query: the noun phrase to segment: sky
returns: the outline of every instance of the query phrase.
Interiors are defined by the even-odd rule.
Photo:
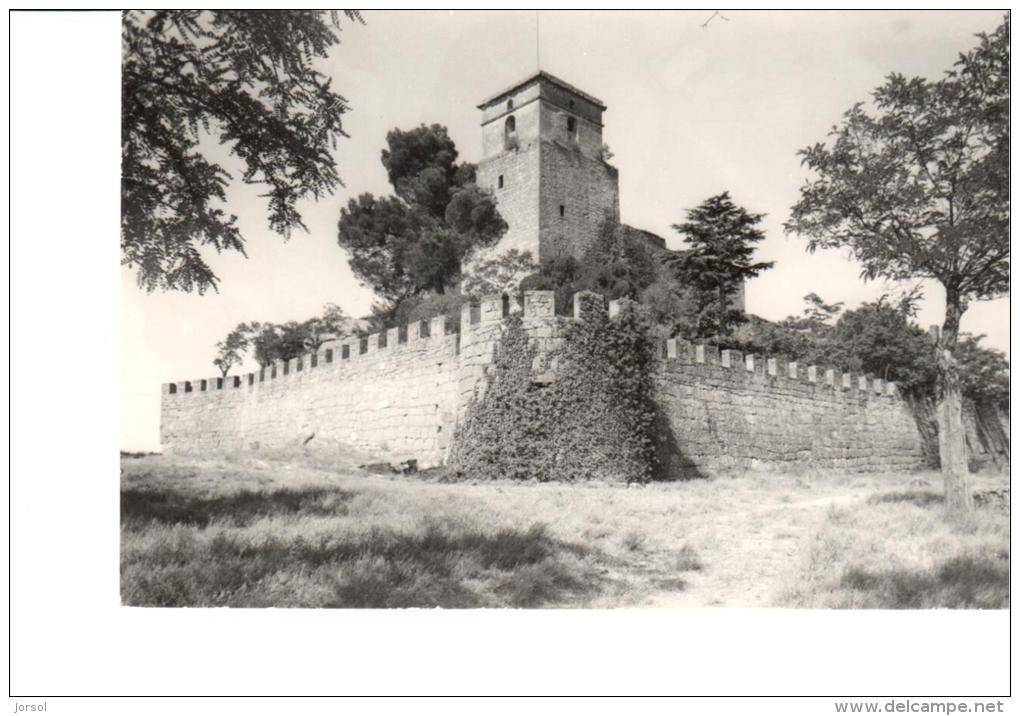
[[[775,267],[747,284],[747,311],[774,321],[802,311],[804,295],[815,291],[827,302],[844,302],[847,309],[910,285],[861,281],[859,268],[840,250],[807,254],[805,240],[781,231],[806,175],[796,151],[821,140],[853,103],[865,100],[890,72],[935,79],[976,42],[975,33],[992,31],[1001,21],[1002,11],[818,12],[724,11],[721,17],[702,11],[540,12],[524,11],[365,11],[365,26],[345,23],[340,43],[319,67],[351,105],[335,155],[343,185],[333,196],[300,206],[308,231],[286,241],[269,230],[260,188],[234,182],[226,209],[237,215],[249,258],[236,254],[208,257],[221,282],[219,294],[147,293],[138,288],[131,268],[121,270],[122,450],[158,450],[160,383],[216,375],[214,344],[239,322],[304,320],[332,301],[354,316],[367,314],[374,295],[350,274],[347,254],[337,245],[336,224],[341,206],[361,192],[390,193],[380,156],[388,130],[440,122],[447,127],[464,161],[478,161],[480,150],[479,101],[542,68],[605,102],[604,135],[619,171],[621,220],[665,237],[671,249],[682,245],[672,226],[703,200],[724,190],[749,211],[766,214],[757,259],[776,262]],[[972,304],[963,320],[963,331],[987,335],[984,345],[1009,353],[1009,298]],[[925,326],[941,322],[944,299],[937,285],[926,283],[918,321]],[[213,144],[209,152],[236,171],[225,149]]]

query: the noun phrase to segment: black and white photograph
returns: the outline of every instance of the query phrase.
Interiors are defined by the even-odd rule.
[[[32,106],[53,66],[37,66],[38,81],[20,81],[18,26],[102,22],[93,50],[118,63],[104,82],[116,97],[67,102],[67,122],[102,107],[103,147],[119,181],[73,182],[103,200],[119,221],[30,250],[77,273],[75,240],[102,247],[103,273],[84,280],[113,302],[96,313],[71,306],[65,318],[29,300],[33,335],[100,356],[114,385],[81,369],[32,381],[66,400],[72,380],[110,409],[77,425],[111,431],[102,468],[68,454],[79,474],[51,471],[54,492],[26,486],[49,471],[12,468],[12,609],[45,589],[29,586],[44,562],[19,549],[43,550],[42,520],[71,543],[80,534],[44,511],[65,481],[103,485],[88,527],[103,532],[104,603],[111,619],[207,632],[238,618],[250,625],[300,618],[303,631],[376,620],[509,619],[528,626],[640,616],[645,631],[676,634],[674,620],[825,619],[872,626],[973,612],[973,624],[1007,624],[1010,599],[1010,10],[169,10],[12,14],[12,105]],[[934,682],[928,677],[894,691],[805,682],[803,694],[924,693]],[[959,674],[970,712],[984,711],[988,685],[1009,683]],[[725,695],[742,689],[676,682],[661,691]],[[1009,632],[981,626],[970,633],[1008,653]],[[55,426],[34,450],[70,453]],[[19,261],[18,193],[12,189],[12,261]],[[15,385],[12,422],[33,395]],[[13,148],[12,188],[29,158]],[[345,683],[343,693],[377,693]]]

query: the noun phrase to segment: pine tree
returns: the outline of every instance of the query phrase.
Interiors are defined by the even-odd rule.
[[[727,191],[703,201],[701,205],[687,212],[687,221],[672,227],[684,237],[686,248],[668,255],[663,261],[673,271],[687,307],[678,325],[678,331],[693,339],[719,338],[725,336],[742,318],[742,312],[733,307],[733,300],[745,281],[772,267],[774,262],[752,262],[757,243],[764,239],[764,234],[757,226],[765,215],[751,213],[733,203]]]
[[[468,163],[457,163],[457,150],[445,127],[435,124],[408,130],[394,129],[387,134],[387,148],[382,153],[382,160],[395,195],[378,198],[367,193],[353,199],[342,209],[338,225],[338,244],[350,253],[352,272],[375,290],[384,301],[381,312],[396,315],[400,303],[427,294],[442,295],[455,286],[460,279],[464,262],[479,248],[493,245],[508,227],[496,208],[495,198],[475,184],[475,166]]]

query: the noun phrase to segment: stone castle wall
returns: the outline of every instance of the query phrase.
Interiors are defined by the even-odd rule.
[[[459,322],[440,318],[363,337],[325,343],[317,352],[244,375],[164,384],[160,433],[167,452],[239,450],[335,441],[376,452],[392,461],[416,459],[423,468],[444,462],[457,426],[474,397],[483,393],[509,313],[521,313],[523,327],[538,350],[533,371],[538,382],[562,370],[554,359],[567,323],[581,319],[583,294],[575,296],[574,317],[555,316],[552,291],[527,291],[521,304],[508,297],[494,297],[463,307]],[[808,467],[849,472],[908,469],[923,464],[922,438],[914,414],[893,385],[870,377],[695,345],[673,339],[663,344],[656,372],[657,398],[671,448],[667,473],[678,477],[748,470],[785,470]],[[989,425],[1004,435],[1001,415],[967,423],[972,443],[988,444]],[[1008,436],[992,456],[1008,461]],[[610,316],[621,309],[619,302],[609,302]]]
[[[992,403],[977,404],[969,402],[964,404],[964,425],[966,432],[967,446],[971,461],[978,467],[990,465],[999,468],[1008,466],[1010,456],[1010,430],[1008,414]]]
[[[427,461],[444,451],[454,424],[459,374],[456,331],[448,330],[442,316],[426,326],[416,324],[346,343],[328,342],[316,352],[245,375],[193,380],[163,386],[161,429],[163,448],[169,451],[208,450],[217,451],[293,445],[311,441],[333,441],[369,449],[381,450],[402,458],[422,455]]]
[[[459,323],[442,317],[358,338],[326,342],[315,352],[244,375],[206,378],[163,384],[161,407],[161,443],[166,452],[226,451],[336,442],[380,453],[394,460],[416,459],[423,468],[443,462],[459,414],[469,402],[492,360],[507,313],[524,310],[524,323],[539,341],[555,324],[552,292],[530,291],[521,307],[502,297],[493,297],[475,305],[464,305]]]
[[[728,351],[670,340],[657,377],[659,403],[671,427],[676,448],[673,472],[683,474],[711,474],[733,470],[783,470],[801,466],[850,472],[906,469],[921,466],[923,459],[921,441],[913,415],[893,384],[861,375]]]

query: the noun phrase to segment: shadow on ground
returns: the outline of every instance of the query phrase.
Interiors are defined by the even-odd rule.
[[[992,556],[973,556],[955,557],[930,570],[871,570],[852,568],[844,574],[840,586],[862,594],[866,602],[878,608],[893,609],[956,608],[1009,608],[1009,562],[1008,553],[1003,552]]]
[[[126,489],[122,492],[122,541],[121,586],[123,603],[138,606],[329,607],[352,608],[435,607],[531,607],[577,603],[598,592],[606,580],[589,548],[552,539],[544,525],[488,530],[426,518],[412,525],[358,527],[359,516],[349,510],[355,492],[321,488],[306,490],[282,489],[263,493],[246,491],[227,496],[196,497],[169,491]],[[281,531],[278,519],[273,530],[264,530],[256,523],[265,517],[294,517],[293,527],[300,528],[301,518],[313,515],[339,517],[336,531],[315,536],[302,534],[300,529]],[[355,523],[349,530],[342,521]]]
[[[285,488],[266,492],[244,490],[231,495],[206,497],[187,495],[168,490],[139,489],[129,488],[121,491],[121,526],[132,527],[154,522],[204,527],[216,520],[232,526],[244,526],[263,518],[282,515],[311,516],[346,515],[346,503],[355,496],[355,492],[324,488],[299,490]]]
[[[930,490],[909,490],[905,491],[889,492],[870,496],[867,500],[867,504],[900,503],[909,503],[922,508],[944,504],[944,497],[943,493]],[[973,499],[976,507],[983,508],[1000,509],[1008,512],[1010,504],[1010,491],[1008,487],[1003,489],[990,489],[974,492]]]
[[[868,504],[909,503],[919,507],[925,508],[937,504],[941,505],[944,501],[944,496],[940,493],[928,490],[905,490],[907,491],[888,492],[870,496],[866,499]]]

